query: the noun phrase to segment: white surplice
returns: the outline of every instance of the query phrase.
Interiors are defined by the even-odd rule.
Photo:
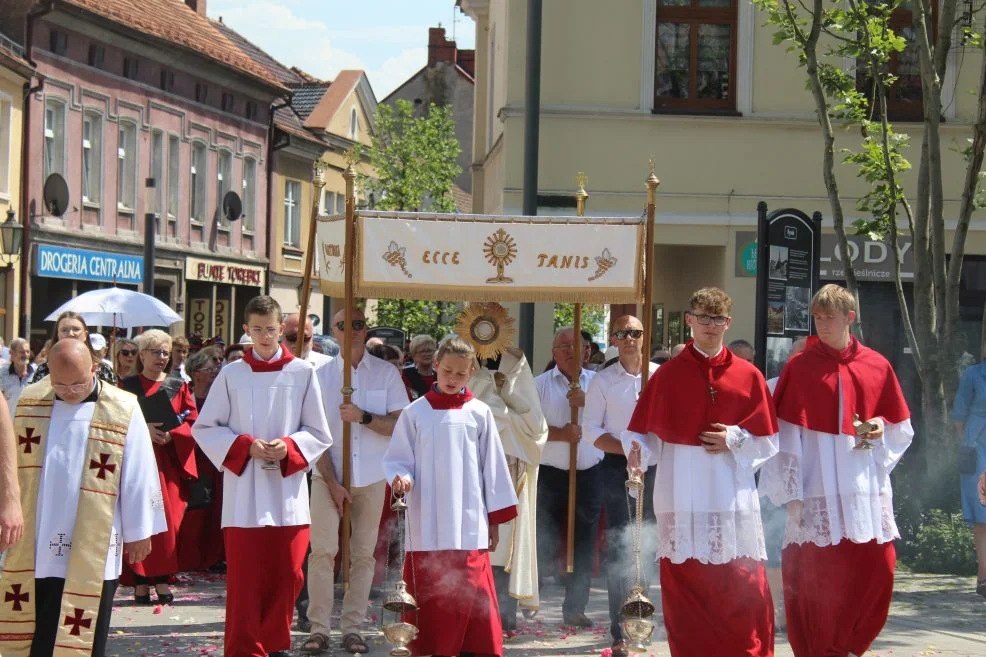
[[[306,526],[310,521],[308,491],[305,470],[283,477],[280,469],[266,470],[260,460],[251,459],[239,477],[222,466],[237,436],[244,435],[268,441],[290,436],[310,467],[332,442],[322,404],[321,393],[314,369],[307,361],[294,358],[277,371],[253,371],[249,363],[242,359],[224,367],[217,377],[193,427],[193,437],[211,461],[223,471],[223,502],[222,527]],[[281,359],[280,347],[271,361]]]
[[[44,460],[39,486],[36,517],[36,578],[50,577],[65,578],[67,571],[76,520],[82,476],[87,464],[85,460],[90,424],[96,406],[94,402],[73,404],[55,400],[48,432],[45,437]],[[119,493],[117,497],[104,574],[106,580],[119,579],[122,567],[123,544],[142,540],[167,529],[157,464],[148,430],[140,409],[135,407],[126,436],[120,475]]]
[[[396,475],[411,477],[414,487],[408,496],[407,535],[406,548],[412,551],[463,550],[487,550],[489,545],[487,515],[517,505],[517,499],[492,411],[485,403],[475,399],[468,401],[459,409],[435,410],[426,397],[421,397],[405,408],[397,422],[383,462],[387,480],[392,481]]]
[[[890,474],[912,441],[914,433],[910,420],[886,425],[883,438],[872,442],[873,449],[855,450],[855,437],[847,434],[835,435],[808,429],[779,419],[780,454],[763,468],[760,481],[760,492],[778,506],[797,500],[803,503],[799,519],[788,518],[783,545],[813,543],[821,547],[838,544],[844,538],[860,544],[875,540],[881,544],[900,538],[894,516]]]

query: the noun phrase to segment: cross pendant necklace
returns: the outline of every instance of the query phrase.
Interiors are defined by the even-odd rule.
[[[708,393],[712,404],[715,405],[716,403],[718,391],[710,384],[708,387]]]

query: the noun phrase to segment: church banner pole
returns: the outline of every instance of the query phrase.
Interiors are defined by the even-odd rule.
[[[354,158],[348,157],[348,165],[343,174],[346,187],[346,208],[344,274],[345,295],[344,300],[344,330],[342,351],[343,355],[343,403],[351,403],[353,390],[351,377],[352,363],[352,320],[354,296],[355,220],[355,181]],[[341,557],[342,578],[344,589],[348,591],[350,566],[351,514],[350,503],[344,500],[342,516]],[[343,422],[343,485],[347,492],[351,493],[351,460],[352,456],[351,425],[347,422]]]
[[[323,188],[325,184],[324,165],[320,160],[316,160],[313,165],[312,177],[313,191],[313,197],[310,218],[310,227],[305,257],[305,266],[301,292],[299,316],[299,328],[296,343],[291,347],[296,357],[301,358],[304,345],[308,310],[311,291],[313,265],[316,246],[318,212]]]
[[[569,444],[569,470],[568,493],[567,538],[566,571],[571,574],[574,570],[575,528],[577,458],[578,442]],[[569,389],[574,392],[580,390],[582,356],[581,315],[582,308],[580,303],[574,303],[573,330],[573,352],[575,359],[575,367]],[[581,217],[585,215],[585,206],[588,195],[585,189],[587,178],[584,173],[580,172],[577,176],[578,189],[576,193],[577,207],[577,215]],[[570,423],[579,426],[579,411],[578,407],[571,407]]]
[[[649,162],[650,172],[646,181],[647,193],[647,204],[646,209],[647,221],[645,229],[644,282],[643,324],[644,330],[642,346],[643,365],[641,381],[641,393],[648,382],[649,365],[652,344],[653,318],[653,291],[655,248],[654,241],[656,206],[656,190],[660,183],[655,174],[655,163],[652,158]]]

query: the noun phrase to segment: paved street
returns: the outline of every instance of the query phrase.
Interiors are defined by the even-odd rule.
[[[980,657],[986,654],[986,601],[974,594],[972,578],[899,573],[890,623],[867,657],[927,657],[931,656]],[[222,654],[222,639],[225,593],[223,579],[211,576],[207,578],[182,578],[176,591],[176,605],[169,607],[133,607],[131,589],[121,589],[113,619],[108,655],[117,657],[175,655],[196,655],[217,657]],[[588,614],[598,625],[592,630],[578,632],[560,626],[560,587],[552,585],[545,589],[546,601],[538,621],[522,623],[516,635],[506,641],[506,654],[514,657],[608,655],[609,640],[606,634],[606,597],[603,579],[596,579],[594,583]],[[378,631],[368,636],[372,657],[384,657],[389,649]],[[656,631],[649,655],[670,655],[660,626]],[[374,627],[379,628],[380,609],[378,599],[369,613]],[[786,642],[779,638],[776,655],[787,657],[793,654]],[[295,633],[296,645],[300,645],[303,635]],[[343,651],[335,650],[328,654],[343,656]],[[652,597],[659,601],[659,592],[655,590]]]

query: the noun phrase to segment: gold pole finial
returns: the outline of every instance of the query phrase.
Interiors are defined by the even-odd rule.
[[[655,173],[655,162],[654,158],[649,158],[649,175],[646,182],[649,188],[657,189],[656,188],[660,183],[660,182]]]
[[[315,188],[319,190],[324,187],[326,183],[325,174],[325,164],[320,160],[315,160],[313,164],[312,173],[312,182]]]
[[[585,188],[588,182],[588,178],[584,172],[578,172],[576,179],[577,186],[578,188],[575,195],[577,203],[577,216],[584,216],[586,202],[589,196]]]
[[[361,150],[356,144],[344,152],[344,160],[346,163],[348,168],[353,168],[361,159]]]

